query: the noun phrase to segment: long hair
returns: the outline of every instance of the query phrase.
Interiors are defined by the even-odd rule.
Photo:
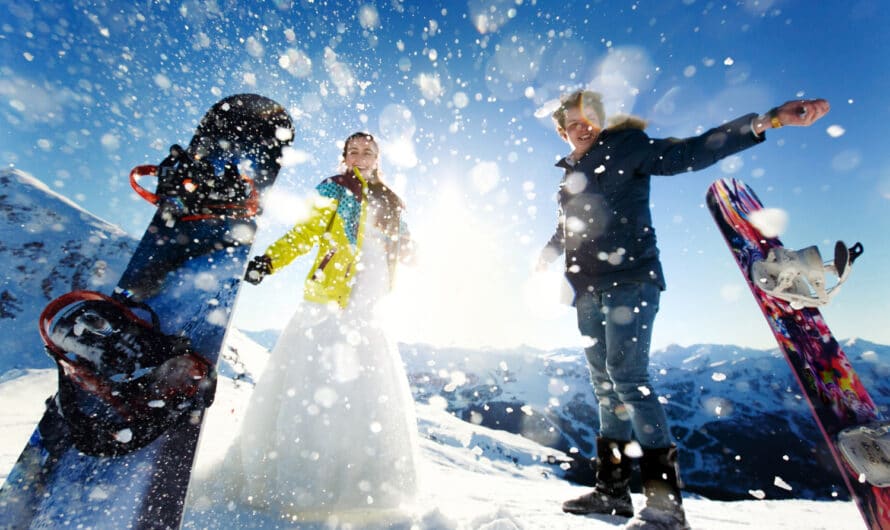
[[[368,199],[379,213],[373,221],[375,225],[390,237],[397,236],[402,212],[405,208],[405,203],[396,193],[383,182],[378,161],[378,167],[369,177],[374,177],[368,179]],[[379,156],[379,146],[374,136],[366,132],[357,132],[350,135],[344,142],[342,156],[344,162],[350,142],[360,138],[364,138],[370,141],[377,147]]]

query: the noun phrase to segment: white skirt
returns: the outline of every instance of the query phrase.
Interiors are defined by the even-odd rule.
[[[374,306],[386,291],[388,280],[384,255],[376,237],[367,237],[362,264],[347,310],[333,310],[317,304],[303,303],[279,338],[250,401],[236,446],[241,466],[240,498],[252,506],[285,514],[328,515],[342,512],[395,509],[412,501],[417,489],[416,419],[407,376],[395,344],[389,341],[374,317]]]

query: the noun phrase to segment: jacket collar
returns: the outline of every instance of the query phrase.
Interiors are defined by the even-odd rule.
[[[608,139],[612,132],[609,128],[601,130],[593,146],[584,154],[580,160],[573,162],[575,163],[570,162],[568,156],[562,158],[554,165],[567,171],[571,171],[576,168],[585,160],[590,157],[592,153]]]
[[[355,170],[349,170],[339,175],[332,177],[332,180],[340,185],[354,195],[358,201],[363,201],[365,194],[364,192],[367,187],[367,183],[365,179],[358,170],[354,169]]]
[[[363,187],[367,186],[367,180],[361,173],[360,171],[356,166],[351,172],[347,171],[347,174],[352,173],[360,182],[362,186]]]
[[[634,116],[621,115],[614,118],[606,128],[602,129],[597,138],[595,145],[578,161],[572,164],[566,159],[569,157],[564,157],[558,161],[555,165],[568,171],[576,167],[583,161],[599,146],[604,144],[613,135],[618,132],[628,130],[644,130],[647,125],[646,121],[641,118]]]

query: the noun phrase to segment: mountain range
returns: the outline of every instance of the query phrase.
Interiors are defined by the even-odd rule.
[[[652,353],[653,382],[665,402],[673,434],[681,450],[681,466],[687,491],[713,499],[845,499],[846,491],[788,367],[778,350],[753,350],[730,345],[672,346]],[[464,422],[516,434],[553,451],[547,463],[555,474],[583,484],[593,481],[591,466],[598,414],[583,355],[578,349],[543,350],[527,347],[508,349],[475,349],[415,344],[399,344],[416,401],[442,408]],[[9,381],[31,369],[52,368],[55,364],[45,355],[36,329],[41,309],[55,297],[77,288],[110,292],[123,270],[138,241],[112,224],[95,217],[33,177],[14,169],[0,171],[0,257],[5,273],[0,284],[0,382]],[[253,384],[260,359],[274,343],[278,330],[258,332],[231,333],[221,360],[220,374],[236,384]],[[890,401],[890,347],[856,339],[843,341],[844,350],[883,411]],[[425,436],[447,436],[440,432]]]

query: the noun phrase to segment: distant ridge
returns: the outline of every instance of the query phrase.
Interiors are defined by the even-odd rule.
[[[682,472],[688,491],[716,499],[748,499],[755,490],[772,499],[802,498],[827,499],[846,498],[846,490],[831,471],[833,467],[784,359],[776,349],[757,350],[730,345],[697,344],[688,347],[672,345],[652,353],[654,385],[666,402],[674,436],[681,448]],[[421,344],[399,344],[417,402],[435,402],[457,417],[470,423],[519,434],[574,459],[553,472],[585,483],[592,479],[587,459],[593,456],[597,410],[581,349],[567,348],[547,351],[528,347],[497,349],[442,348]],[[24,370],[55,367],[44,351],[37,330],[37,318],[48,301],[73,289],[92,289],[107,292],[115,285],[137,243],[120,228],[90,214],[34,177],[15,170],[0,170],[0,264],[4,273],[0,282],[0,382],[24,375]],[[229,336],[219,374],[240,384],[255,385],[258,366],[263,365],[281,330],[233,331]],[[890,401],[890,348],[860,338],[843,341],[845,351],[870,392],[886,415]],[[813,473],[814,468],[829,469],[827,473]]]

